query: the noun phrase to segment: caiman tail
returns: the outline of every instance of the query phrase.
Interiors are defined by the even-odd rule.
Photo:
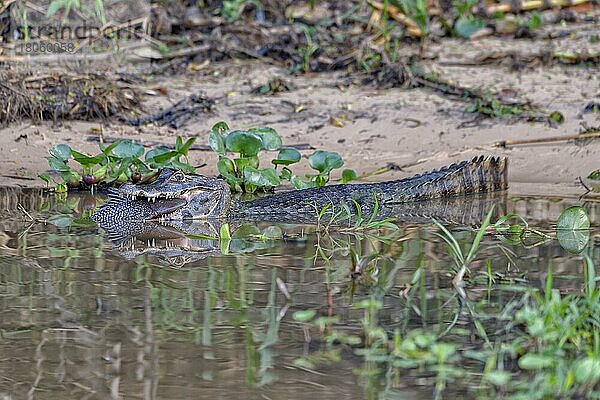
[[[383,189],[392,193],[396,192],[396,197],[387,201],[391,204],[444,197],[451,197],[476,193],[485,193],[506,190],[508,186],[507,171],[508,158],[478,156],[469,161],[464,161],[436,170],[400,180],[388,182],[381,184],[389,186]]]
[[[507,159],[503,158],[479,156],[469,161],[464,161],[436,170],[400,180],[379,183],[361,184],[333,185],[296,191],[282,192],[255,200],[238,202],[233,205],[232,217],[254,218],[261,215],[304,215],[322,210],[326,205],[337,211],[342,205],[358,208],[364,213],[371,213],[377,210],[380,215],[387,215],[395,206],[411,202],[480,193],[486,193],[507,189]]]

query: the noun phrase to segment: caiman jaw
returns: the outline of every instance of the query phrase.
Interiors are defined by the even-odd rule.
[[[188,205],[194,196],[200,192],[205,192],[201,189],[191,189],[182,191],[179,193],[159,194],[153,195],[148,193],[143,190],[139,190],[127,196],[130,199],[134,201],[138,200],[147,201],[152,211],[152,216],[149,220],[155,220],[168,219],[167,217],[171,214],[183,208]]]

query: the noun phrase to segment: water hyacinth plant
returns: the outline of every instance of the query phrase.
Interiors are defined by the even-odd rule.
[[[287,179],[297,189],[323,186],[329,182],[331,172],[335,169],[341,168],[344,164],[342,157],[336,152],[318,150],[308,156],[309,166],[317,172],[301,177],[294,174],[289,166],[301,162],[301,154],[296,148],[283,146],[281,137],[274,129],[266,127],[252,128],[245,130],[231,130],[226,122],[220,121],[212,127],[209,136],[209,145],[219,156],[217,168],[221,176],[229,183],[234,191],[252,193],[260,190],[265,191],[271,190]],[[276,157],[271,159],[272,167],[259,168],[259,155],[260,151],[273,152],[278,152]],[[353,170],[343,170],[342,177],[343,184],[357,177]]]

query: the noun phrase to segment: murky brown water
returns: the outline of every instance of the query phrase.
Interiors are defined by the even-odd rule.
[[[18,207],[19,203],[33,218],[44,218],[72,208],[80,211],[89,198],[59,205],[51,197],[9,188],[0,192],[1,220],[0,249],[0,399],[107,398],[182,399],[193,398],[306,399],[323,398],[432,398],[436,379],[429,371],[397,369],[384,362],[375,363],[347,344],[335,347],[340,360],[299,364],[329,349],[318,329],[311,329],[291,316],[298,310],[315,309],[318,315],[339,317],[335,329],[360,336],[365,311],[354,306],[367,298],[378,298],[384,305],[378,314],[379,323],[388,331],[398,330],[404,334],[416,328],[438,332],[450,325],[458,309],[455,290],[452,285],[451,260],[431,225],[404,224],[388,241],[364,235],[335,234],[331,239],[316,235],[310,227],[281,226],[284,240],[255,240],[236,245],[237,254],[212,253],[177,268],[165,266],[156,255],[141,255],[132,259],[123,258],[107,244],[94,227],[62,227],[31,221]],[[554,286],[564,291],[581,292],[584,280],[581,256],[566,253],[555,240],[532,248],[504,245],[515,254],[512,263],[499,248],[500,240],[488,236],[472,265],[468,296],[484,310],[498,310],[514,296],[515,287],[543,287],[549,262],[554,266]],[[525,217],[533,227],[548,228],[571,200],[511,198],[505,207]],[[475,347],[472,321],[462,312],[446,336],[466,348]],[[353,280],[351,254],[380,256],[378,263]],[[446,391],[468,397],[477,397],[468,380],[452,382]],[[590,254],[600,262],[599,235],[592,233]],[[599,220],[599,204],[587,205],[594,224]],[[466,243],[472,240],[474,233],[462,230],[455,234]],[[488,259],[494,276],[493,288],[488,286]],[[291,299],[287,300],[279,280],[285,283]],[[490,321],[487,326],[491,332],[500,321]],[[343,247],[344,251],[330,252],[331,247]],[[323,246],[320,257],[316,244]]]

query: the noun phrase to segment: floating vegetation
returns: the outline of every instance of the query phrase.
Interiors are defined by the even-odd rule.
[[[236,192],[254,193],[258,190],[269,190],[280,185],[283,181],[288,180],[297,189],[323,186],[329,182],[331,172],[343,166],[344,162],[339,153],[321,150],[317,150],[308,156],[309,165],[317,172],[303,177],[295,175],[289,166],[298,163],[301,159],[301,153],[294,147],[283,147],[281,136],[273,129],[268,127],[259,127],[246,130],[231,130],[225,121],[220,121],[213,126],[209,135],[209,144],[219,157],[217,168],[220,174]],[[260,161],[259,156],[260,151],[278,151],[278,156],[270,161],[275,167],[259,168]],[[352,170],[344,170],[341,178],[344,183],[356,178],[357,174]],[[235,158],[229,158],[231,153],[236,154]]]
[[[46,157],[50,166],[54,172],[60,176],[61,180],[57,181],[48,174],[40,174],[39,177],[47,183],[54,182],[56,192],[63,193],[70,188],[88,188],[97,185],[103,186],[120,184],[130,181],[136,183],[148,179],[156,172],[164,168],[178,169],[192,174],[197,168],[189,164],[188,153],[196,138],[191,138],[185,141],[179,136],[176,141],[175,148],[159,147],[147,150],[140,144],[130,140],[118,140],[107,146],[100,144],[100,153],[94,156],[82,153],[65,144],[60,144],[49,149],[50,156]],[[69,164],[70,159],[79,165],[81,169],[73,169]]]

